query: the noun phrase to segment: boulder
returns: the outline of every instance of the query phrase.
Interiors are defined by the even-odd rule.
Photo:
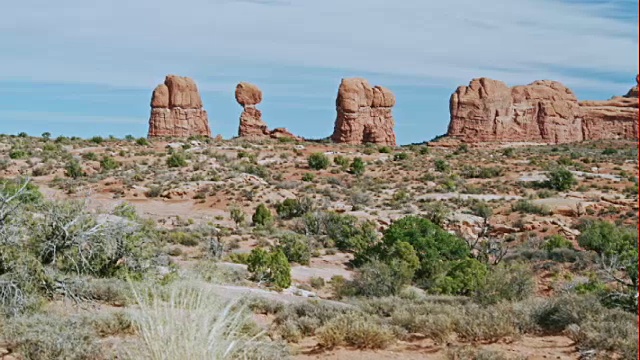
[[[371,87],[367,80],[360,78],[348,78],[341,81],[336,102],[337,115],[332,140],[337,143],[360,144],[369,143],[396,146],[396,138],[394,130],[395,122],[392,113],[392,109],[396,102],[394,94],[387,88],[380,86]]]
[[[151,100],[151,110],[148,137],[184,137],[200,135],[211,137],[211,131],[209,125],[207,112],[204,110],[200,94],[195,81],[190,78],[173,75],[168,75],[165,79],[164,83],[159,85],[154,89]]]

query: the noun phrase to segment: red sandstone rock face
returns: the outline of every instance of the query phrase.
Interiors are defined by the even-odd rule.
[[[281,128],[269,130],[267,125],[262,119],[262,114],[260,110],[255,107],[262,101],[262,91],[256,85],[244,82],[237,84],[235,93],[235,97],[238,103],[243,106],[243,111],[240,117],[240,123],[238,133],[239,137],[258,138],[270,137],[272,138],[289,137],[300,141],[300,138],[290,133],[287,129]]]
[[[638,139],[638,84],[624,96],[613,97],[612,99],[603,101],[581,101],[580,104],[582,111],[585,138],[590,140],[609,139]],[[640,81],[638,76],[635,81]]]
[[[371,143],[396,146],[396,137],[394,131],[395,121],[392,114],[392,109],[396,101],[394,94],[388,89],[381,86],[376,86],[372,88],[366,79],[356,78],[342,79],[338,92],[336,103],[337,117],[332,138],[333,142],[353,144]]]
[[[451,97],[450,105],[451,120],[447,135],[467,142],[523,142],[564,143],[595,139],[605,139],[618,138],[637,139],[638,99],[634,98],[619,97],[605,102],[579,102],[572,91],[560,83],[546,80],[535,82],[526,86],[517,86],[510,88],[503,82],[485,78],[473,79],[468,86],[460,86]]]
[[[182,77],[174,75],[168,75],[165,79],[164,83],[157,86],[153,92],[151,103],[152,108],[149,123],[149,137],[185,137],[197,135],[211,136],[207,113],[203,108],[201,97],[196,84],[193,80],[187,77]]]

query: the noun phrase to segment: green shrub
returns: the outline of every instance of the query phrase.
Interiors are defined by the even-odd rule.
[[[468,259],[470,254],[468,246],[464,240],[447,232],[427,219],[414,216],[407,216],[393,223],[384,233],[383,241],[356,255],[354,262],[362,264],[371,259],[389,259],[389,254],[393,254],[398,243],[405,242],[413,248],[419,260],[419,267],[416,271],[414,278],[421,281],[427,287],[431,286],[435,280],[449,270],[449,261]]]
[[[401,152],[401,153],[394,154],[394,161],[401,161],[405,160],[409,158],[409,154],[405,152]]]
[[[524,213],[534,214],[546,216],[551,215],[551,211],[546,208],[545,206],[533,204],[530,200],[520,199],[516,203],[512,205],[512,210]]]
[[[393,152],[393,149],[391,147],[387,146],[383,146],[378,149],[379,153],[389,153]]]
[[[254,225],[265,226],[270,226],[273,222],[273,216],[270,210],[264,204],[260,204],[256,209],[252,217],[252,221]]]
[[[65,172],[67,176],[75,179],[81,177],[85,176],[85,174],[80,163],[75,159],[70,159],[65,166]]]
[[[452,261],[449,264],[449,268],[444,275],[436,277],[432,290],[442,294],[469,295],[476,291],[486,279],[488,270],[486,265],[475,259],[467,258],[467,259]]]
[[[183,167],[187,166],[187,162],[186,158],[184,154],[179,152],[174,152],[167,158],[166,162],[169,168]]]
[[[308,164],[310,168],[316,170],[320,170],[328,168],[330,164],[330,161],[328,157],[323,153],[318,152],[310,155],[307,160],[308,160]]]
[[[260,282],[264,281],[278,289],[284,289],[291,286],[291,267],[285,255],[281,250],[277,250],[270,252],[257,248],[252,250],[247,259],[248,270],[251,274],[252,279]]]
[[[100,162],[101,167],[103,171],[107,171],[116,169],[121,165],[114,158],[109,156],[104,156]]]
[[[18,148],[12,148],[9,153],[9,157],[12,159],[20,159],[25,158],[29,155],[28,154],[25,150]]]
[[[441,172],[448,172],[450,169],[450,167],[448,163],[444,160],[440,159],[436,159],[434,163],[436,171]]]
[[[365,164],[363,160],[359,157],[355,157],[350,165],[350,172],[355,175],[360,176],[364,174],[365,170]]]
[[[335,164],[345,168],[349,166],[349,160],[347,157],[340,155],[336,155],[333,160]]]
[[[339,297],[344,296],[354,296],[377,297],[396,295],[407,285],[411,283],[415,269],[409,264],[400,260],[395,259],[390,261],[390,264],[377,260],[373,260],[367,263],[356,270],[353,280],[345,283],[340,289]]]
[[[294,233],[285,233],[278,238],[277,248],[283,251],[289,262],[294,262],[303,265],[308,265],[311,257],[311,248],[309,239],[305,236]]]
[[[500,167],[481,167],[465,165],[461,172],[461,176],[465,178],[480,178],[484,179],[498,177],[504,175],[504,169]]]
[[[276,210],[280,218],[285,219],[289,219],[303,216],[305,214],[311,210],[312,206],[311,200],[307,198],[304,198],[301,200],[289,198],[276,205]]]
[[[104,140],[101,136],[95,136],[91,138],[90,137],[89,141],[97,144],[101,144],[105,141]]]
[[[546,184],[549,188],[560,191],[566,191],[571,189],[577,182],[573,174],[568,170],[564,168],[559,168],[554,170],[550,171],[548,175],[549,179]]]
[[[490,268],[484,279],[479,284],[474,294],[473,299],[480,304],[495,304],[505,300],[514,302],[525,300],[535,293],[536,284],[533,272],[525,264],[507,264],[501,263],[494,267]]]
[[[550,251],[557,249],[573,249],[573,245],[571,242],[561,235],[556,234],[551,236],[547,238],[542,246],[543,249]]]
[[[314,173],[309,173],[311,172],[303,174],[302,178],[301,178],[303,181],[310,182],[314,181],[315,177],[316,177]]]
[[[136,144],[142,146],[148,146],[150,144],[147,138],[141,137],[136,140]]]

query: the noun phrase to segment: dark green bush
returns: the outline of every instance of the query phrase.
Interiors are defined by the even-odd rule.
[[[316,170],[320,170],[328,168],[330,164],[330,161],[328,157],[323,153],[317,152],[319,153],[314,153],[309,156],[307,160],[308,160],[308,164],[310,168]]]
[[[273,222],[273,216],[270,210],[264,204],[260,204],[256,209],[252,217],[252,221],[254,225],[265,226],[270,226]]]

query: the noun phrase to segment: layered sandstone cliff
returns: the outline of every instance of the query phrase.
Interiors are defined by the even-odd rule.
[[[157,86],[153,92],[151,100],[151,110],[148,137],[185,137],[197,135],[211,136],[211,131],[209,125],[207,112],[204,110],[201,97],[195,81],[191,78],[172,75],[168,75],[165,79],[164,83]]]
[[[637,139],[638,113],[637,86],[624,97],[616,97],[606,101],[578,101],[574,93],[559,82],[544,80],[524,86],[509,87],[503,82],[485,78],[473,79],[468,86],[460,86],[450,98],[450,110],[451,118],[447,136],[466,142],[521,142],[564,143],[600,139]]]
[[[396,146],[396,138],[394,130],[395,122],[392,113],[392,109],[396,102],[394,94],[388,89],[381,86],[371,87],[366,79],[356,78],[343,79],[340,85],[336,102],[337,118],[335,124],[332,140],[338,143],[359,144],[370,143]]]

